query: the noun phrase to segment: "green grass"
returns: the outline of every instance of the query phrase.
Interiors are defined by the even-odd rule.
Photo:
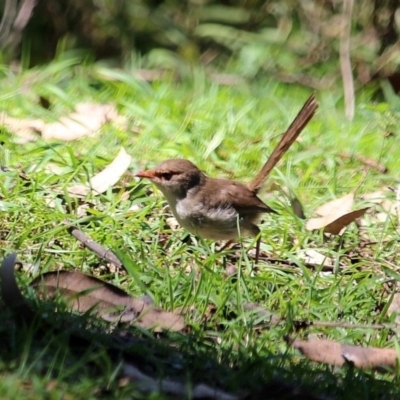
[[[383,289],[384,267],[391,269],[399,262],[397,220],[367,226],[369,237],[378,243],[360,252],[358,230],[351,225],[341,242],[336,238],[325,241],[319,232],[306,232],[304,222],[294,217],[284,191],[294,193],[304,205],[308,217],[318,205],[355,189],[362,182],[358,193],[370,192],[386,186],[395,186],[400,166],[398,137],[399,133],[400,111],[396,105],[374,102],[367,91],[360,94],[355,121],[349,122],[344,117],[341,93],[317,93],[320,109],[298,142],[290,150],[269,179],[280,189],[262,196],[266,202],[280,211],[279,215],[265,218],[262,228],[263,249],[269,251],[272,257],[294,261],[298,268],[261,262],[256,268],[244,250],[236,264],[239,274],[229,277],[225,275],[226,258],[215,252],[215,243],[197,241],[181,230],[171,231],[166,221],[170,214],[161,195],[149,184],[131,179],[100,196],[88,196],[88,216],[78,216],[79,201],[66,195],[65,190],[70,185],[83,182],[106,166],[123,146],[133,157],[131,172],[173,157],[188,158],[212,176],[231,177],[245,182],[254,176],[309,94],[307,89],[277,83],[266,78],[238,86],[226,87],[210,83],[202,71],[196,71],[181,83],[165,80],[151,84],[135,80],[129,72],[115,72],[101,67],[80,65],[76,60],[67,59],[15,75],[3,67],[0,108],[10,115],[22,118],[40,118],[50,122],[69,113],[78,101],[112,102],[141,132],[127,131],[110,124],[103,127],[101,134],[70,143],[39,140],[19,145],[19,138],[3,128],[0,133],[0,161],[9,171],[1,171],[0,188],[1,234],[2,256],[16,251],[27,268],[18,274],[23,287],[37,274],[54,269],[75,269],[98,276],[137,296],[147,294],[163,309],[190,309],[186,316],[189,332],[153,339],[148,335],[132,330],[133,334],[148,339],[150,348],[156,342],[176,348],[186,354],[178,364],[165,368],[164,374],[195,383],[204,381],[231,391],[243,389],[254,390],[262,383],[273,379],[301,385],[315,392],[343,399],[354,398],[376,399],[379,393],[386,393],[382,398],[396,398],[400,393],[397,371],[381,372],[361,371],[350,368],[337,369],[309,362],[287,347],[284,337],[292,331],[294,320],[343,321],[364,324],[390,321],[382,312],[391,296]],[[2,312],[0,337],[4,347],[0,350],[1,398],[16,398],[165,398],[161,395],[141,395],[133,385],[118,385],[118,362],[96,341],[79,353],[58,328],[41,335],[39,325],[23,329],[9,314]],[[396,334],[388,330],[325,328],[310,327],[306,332],[345,343],[392,348],[397,342]],[[65,221],[73,223],[96,241],[130,260],[128,273],[111,272],[92,254],[80,246],[67,232]],[[326,274],[306,267],[299,257],[299,251],[314,248],[342,263],[337,273]],[[287,321],[279,325],[256,329],[259,316],[244,309],[247,302],[258,303]],[[342,152],[373,158],[389,168],[389,173],[382,174],[373,169],[368,172],[358,160],[341,158]],[[39,106],[38,95],[50,100],[50,111]],[[62,168],[58,175],[45,170],[51,162]],[[23,181],[18,174],[23,169],[31,181]],[[357,253],[357,259],[343,256],[350,250]],[[55,199],[55,207],[49,207],[48,199]]]

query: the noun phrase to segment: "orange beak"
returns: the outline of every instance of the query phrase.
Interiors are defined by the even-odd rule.
[[[153,170],[149,170],[145,171],[141,171],[136,174],[135,173],[135,177],[151,179],[154,179],[156,175],[155,174]]]

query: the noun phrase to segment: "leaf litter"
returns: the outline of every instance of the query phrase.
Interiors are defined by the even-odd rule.
[[[30,285],[43,299],[54,298],[55,293],[62,297],[67,297],[69,305],[77,312],[100,310],[97,315],[109,322],[110,307],[119,306],[129,307],[129,320],[134,319],[140,326],[148,328],[167,324],[169,330],[181,330],[184,326],[182,315],[176,313],[166,312],[156,309],[147,301],[133,298],[120,289],[97,278],[77,272],[59,271],[45,273],[34,279]],[[96,336],[96,342],[100,341],[114,357],[118,354],[121,380],[125,382],[130,381],[134,382],[136,388],[143,392],[150,392],[161,391],[170,395],[185,397],[190,391],[192,399],[238,400],[243,397],[211,386],[205,383],[198,383],[194,385],[165,378],[154,378],[142,371],[136,364],[140,363],[140,368],[146,368],[146,364],[156,363],[159,372],[161,359],[168,365],[184,356],[172,348],[166,352],[165,348],[157,346],[154,350],[142,339],[127,338],[114,336],[108,333],[107,339],[103,336]],[[54,330],[48,318],[43,319],[39,310],[35,310],[24,297],[17,285],[14,272],[16,260],[16,254],[10,254],[2,263],[0,272],[2,299],[7,307],[14,310],[24,322],[32,322],[38,315],[45,325],[50,325],[49,329]],[[76,340],[79,345],[92,343],[91,334],[85,329],[71,334],[70,341]],[[121,361],[121,350],[123,357]]]
[[[11,132],[21,137],[23,142],[36,140],[39,134],[45,140],[54,139],[64,141],[71,141],[94,135],[107,123],[111,122],[123,129],[127,129],[128,123],[126,117],[119,114],[116,108],[113,104],[85,103],[80,103],[75,106],[75,111],[66,116],[60,117],[58,121],[47,123],[43,120],[39,119],[28,119],[11,117],[4,113],[0,115],[0,123],[6,127]]]
[[[378,368],[384,366],[391,367],[395,367],[398,359],[398,354],[396,349],[357,346],[342,344],[338,342],[329,340],[311,338],[307,340],[293,339],[288,338],[287,342],[293,347],[301,352],[306,357],[313,361],[340,367],[346,364],[350,364],[363,369]]]
[[[307,230],[315,230],[323,228],[323,232],[327,234],[340,235],[348,225],[364,215],[370,207],[359,209],[353,211],[351,210],[354,202],[354,192],[350,192],[350,193],[340,198],[328,202],[319,207],[315,210],[315,214],[319,215],[319,217],[309,219],[306,224]]]
[[[74,196],[83,197],[90,193],[98,195],[106,191],[116,183],[117,183],[129,167],[132,160],[132,158],[122,146],[120,151],[110,164],[100,172],[92,177],[89,181],[87,185],[80,184],[69,187],[67,190],[69,194]]]
[[[183,316],[177,313],[163,311],[155,307],[147,301],[132,297],[121,289],[97,278],[77,271],[55,271],[41,274],[32,281],[29,286],[35,289],[40,298],[47,300],[57,298],[65,300],[74,312],[82,313],[91,312],[98,317],[106,321],[131,323],[144,328],[158,331],[162,329],[179,331],[185,327]],[[3,300],[11,308],[17,307],[21,309],[23,314],[31,316],[32,312],[16,283],[14,272],[14,267],[16,255],[14,254],[5,259],[2,265],[0,276]]]

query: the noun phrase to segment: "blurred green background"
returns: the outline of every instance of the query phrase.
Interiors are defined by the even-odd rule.
[[[211,72],[224,70],[248,80],[263,74],[284,82],[299,83],[317,90],[334,88],[341,80],[339,57],[341,36],[343,32],[343,8],[352,0],[271,0],[267,1],[253,0],[220,1],[204,0],[137,0],[133,1],[113,0],[4,0],[1,8],[0,45],[3,64],[22,60],[24,68],[48,62],[66,51],[79,51],[89,60],[103,61],[109,66],[120,67],[133,66],[143,68],[170,70],[182,75],[194,65],[202,64]],[[399,42],[400,6],[398,0],[362,0],[354,2],[351,20],[351,58],[356,90],[382,77],[388,78],[396,92],[400,89],[400,46]]]

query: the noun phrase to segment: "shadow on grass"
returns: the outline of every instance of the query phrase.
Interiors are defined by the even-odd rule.
[[[31,393],[38,395],[45,393],[66,393],[77,398],[150,398],[154,399],[175,398],[224,398],[216,396],[195,397],[189,393],[197,384],[205,384],[214,389],[220,389],[238,399],[380,399],[399,398],[398,382],[389,382],[390,376],[379,373],[361,371],[350,367],[335,370],[331,367],[312,364],[289,355],[257,354],[256,350],[250,348],[225,350],[217,349],[218,344],[201,332],[171,333],[158,334],[121,325],[112,327],[87,315],[75,315],[52,303],[40,303],[40,310],[31,322],[25,321],[3,305],[0,309],[2,316],[0,326],[2,377],[3,382],[14,381],[22,382],[16,397],[0,388],[0,395],[13,398]],[[137,379],[131,380],[126,372],[128,366],[133,366],[156,381],[180,382],[187,390],[187,395],[170,395],[158,391],[161,386],[156,387],[146,384]]]

